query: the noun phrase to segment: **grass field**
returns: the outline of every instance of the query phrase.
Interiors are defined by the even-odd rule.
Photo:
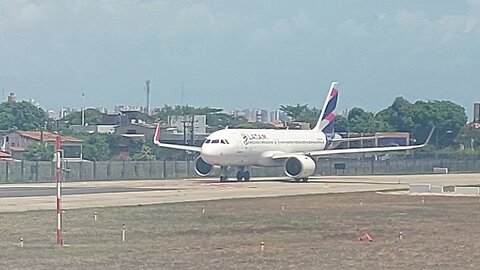
[[[480,249],[480,204],[477,198],[426,197],[423,204],[420,197],[385,195],[370,193],[359,193],[342,195],[328,195],[228,200],[204,202],[73,210],[66,212],[64,216],[65,240],[66,247],[55,247],[55,213],[43,211],[0,214],[0,242],[1,269],[165,269],[480,269],[480,258],[477,253]],[[374,239],[373,243],[358,242],[358,238],[365,232],[370,233]],[[126,224],[126,243],[121,242],[121,225]],[[20,237],[24,237],[24,248],[18,246]],[[264,251],[260,251],[260,242],[265,242]],[[94,221],[93,214],[96,210],[98,214],[98,220]],[[399,232],[403,232],[404,240],[399,240]],[[206,206],[206,212],[202,215],[202,206]],[[281,210],[283,202],[286,211]]]

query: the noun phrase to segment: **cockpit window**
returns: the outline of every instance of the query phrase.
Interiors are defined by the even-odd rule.
[[[229,144],[228,140],[224,140],[226,144]]]
[[[208,144],[209,142],[210,144],[210,141],[212,140],[208,139],[204,142]]]
[[[217,140],[212,140],[211,143],[219,143],[219,142],[218,138]]]

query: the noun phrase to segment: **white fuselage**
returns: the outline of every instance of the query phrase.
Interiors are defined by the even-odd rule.
[[[273,160],[271,155],[282,153],[292,153],[324,150],[326,147],[326,137],[323,132],[314,130],[284,130],[262,129],[225,129],[213,133],[207,138],[201,149],[201,157],[210,164],[221,166],[282,166],[282,162]]]

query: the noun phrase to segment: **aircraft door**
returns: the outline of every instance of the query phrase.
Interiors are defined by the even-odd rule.
[[[240,133],[239,136],[239,141],[237,153],[239,154],[240,159],[240,163],[245,164],[247,161],[248,143],[246,135],[242,133]]]

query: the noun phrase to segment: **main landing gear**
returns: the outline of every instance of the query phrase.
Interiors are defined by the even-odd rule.
[[[295,178],[293,179],[297,182],[307,182],[308,181],[308,177],[304,177],[306,178]]]
[[[250,181],[250,172],[244,167],[239,167],[239,170],[236,175],[237,181],[242,181],[242,180],[246,181]]]

